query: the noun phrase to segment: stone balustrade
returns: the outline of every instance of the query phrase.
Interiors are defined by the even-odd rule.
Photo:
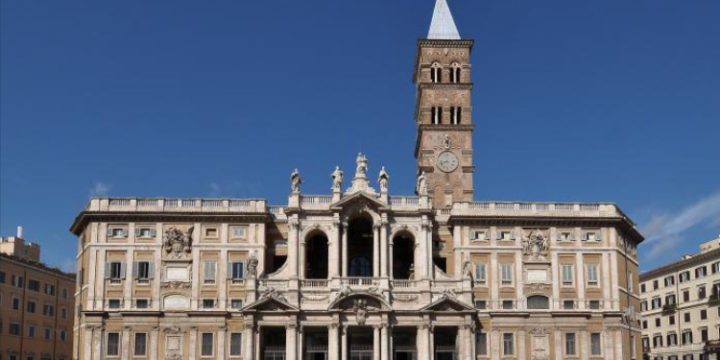
[[[456,216],[545,216],[568,217],[627,217],[615,204],[609,203],[557,203],[535,202],[459,202],[454,203],[449,215]]]
[[[106,212],[115,211],[140,212],[146,211],[157,212],[248,212],[263,213],[267,212],[267,208],[265,200],[259,199],[210,199],[188,198],[92,198],[88,204],[85,210],[90,211]]]

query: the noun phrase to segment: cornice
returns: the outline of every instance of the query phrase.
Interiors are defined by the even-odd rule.
[[[645,281],[653,278],[670,273],[681,271],[687,268],[714,260],[720,260],[720,248],[712,250],[705,253],[701,253],[694,255],[689,259],[681,260],[674,262],[646,272],[639,275],[640,282]]]
[[[126,222],[135,221],[162,222],[185,221],[191,221],[230,222],[265,223],[273,221],[272,215],[268,213],[246,212],[220,212],[216,213],[208,212],[140,212],[136,211],[120,212],[116,211],[112,212],[105,212],[83,211],[76,218],[69,230],[78,236],[89,222],[101,222],[122,221]]]

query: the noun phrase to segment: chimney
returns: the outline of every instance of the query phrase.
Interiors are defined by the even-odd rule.
[[[16,237],[22,239],[23,237],[23,228],[22,226],[18,226],[17,228],[17,232]]]

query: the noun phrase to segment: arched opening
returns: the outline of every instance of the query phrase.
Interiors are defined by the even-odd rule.
[[[461,68],[459,64],[458,63],[454,63],[452,64],[451,73],[451,82],[454,83],[459,83],[461,78]]]
[[[351,277],[373,277],[373,271],[372,265],[373,255],[373,240],[372,219],[365,216],[354,218],[349,222],[347,238],[347,249],[348,265],[347,274]]]
[[[414,247],[415,241],[412,235],[406,232],[402,232],[393,238],[393,265],[392,274],[394,279],[410,279],[413,277],[414,267]]]
[[[549,300],[546,296],[538,295],[532,295],[534,296],[529,296],[527,299],[527,308],[530,309],[549,309]]]
[[[440,64],[436,62],[431,65],[431,73],[430,71],[431,78],[431,82],[434,83],[441,83],[442,81],[442,68]]]
[[[305,279],[327,279],[328,275],[328,240],[325,234],[321,232],[311,234],[307,239],[305,246],[306,251],[305,262]]]

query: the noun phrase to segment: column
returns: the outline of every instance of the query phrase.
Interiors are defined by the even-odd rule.
[[[497,256],[497,251],[492,251],[490,258],[490,267],[487,271],[486,277],[488,278],[487,280],[490,285],[490,296],[492,300],[489,303],[490,309],[495,309],[499,308],[497,300],[495,300],[499,298],[499,282],[500,280],[498,263]]]
[[[600,284],[602,290],[603,298],[603,304],[602,309],[609,310],[613,306],[612,301],[616,296],[610,294],[611,283],[610,276],[610,268],[614,266],[610,261],[609,257],[607,252],[603,252],[601,256],[601,260],[600,269],[602,272],[602,278]]]
[[[617,329],[611,332],[614,336],[614,340],[615,344],[614,348],[615,352],[615,358],[616,360],[620,360],[624,359],[623,352],[624,347],[622,334],[622,330],[621,329]],[[628,354],[630,354],[629,349],[628,350]],[[632,331],[629,328],[628,331]]]
[[[525,360],[526,358],[526,349],[525,334],[526,336],[525,330],[519,330],[517,334],[518,340],[517,338],[518,346],[517,344],[518,352],[518,360]]]
[[[500,359],[502,351],[501,346],[502,346],[500,336],[499,330],[492,330],[490,333],[489,348],[491,359],[496,360]]]
[[[455,225],[453,228],[453,258],[454,270],[455,278],[459,279],[462,275],[462,255],[460,251],[461,243],[461,231],[462,227],[459,225]]]
[[[199,285],[202,281],[200,271],[200,253],[198,248],[193,246],[191,252],[192,250],[192,259],[193,259],[191,267],[192,267],[192,278],[190,306],[191,310],[196,310],[200,307],[198,306],[199,290]],[[160,267],[160,264],[155,264],[159,267]]]
[[[389,329],[387,324],[382,324],[380,330],[381,347],[381,351],[380,360],[387,360],[391,359],[389,344]]]
[[[427,331],[427,342],[429,350],[429,355],[430,355],[429,359],[433,359],[435,358],[434,339],[434,329],[429,324]]]
[[[92,345],[93,327],[84,326],[84,330],[83,351],[83,356],[84,360],[92,360]]]
[[[299,239],[299,243],[298,256],[299,259],[298,270],[299,277],[302,279],[305,279],[306,259],[306,250],[305,252],[306,243],[304,237],[303,239]]]
[[[380,249],[379,232],[380,224],[373,224],[373,277],[379,277],[380,275],[379,266],[380,268],[380,255],[379,257]]]
[[[554,343],[554,347],[555,359],[558,360],[563,360],[564,353],[563,348],[563,338],[562,340],[563,335],[562,331],[558,330],[554,330],[556,331],[553,331],[554,338],[553,339]],[[577,349],[577,344],[576,347]]]
[[[197,329],[196,327],[192,327],[190,328],[189,337],[189,357],[187,357],[191,360],[195,360],[197,352],[196,348],[197,340]]]
[[[328,256],[329,262],[329,278],[335,278],[340,276],[339,266],[340,258],[340,223],[338,219],[334,219],[333,226],[332,236],[329,242],[329,252]]]
[[[121,342],[122,346],[120,350],[121,354],[121,358],[124,360],[128,360],[130,351],[130,328],[129,326],[125,326],[122,331],[122,335]]]
[[[380,326],[373,326],[373,360],[380,360],[380,353],[381,349],[380,342]]]
[[[253,350],[253,339],[254,335],[253,326],[250,322],[250,324],[246,323],[243,332],[243,359],[252,359],[254,351]]]
[[[161,248],[156,248],[153,253],[154,261],[154,269],[153,279],[151,279],[152,289],[152,296],[150,305],[154,310],[159,311],[161,302],[160,297],[160,284],[162,280],[162,265],[161,255],[162,251]]]
[[[228,274],[227,273],[228,255],[226,249],[220,251],[220,258],[217,267],[218,294],[218,305],[219,309],[223,310],[227,309],[226,301],[227,293]]]
[[[339,328],[338,324],[332,323],[328,328],[328,360],[339,360],[339,335],[338,337]]]
[[[343,360],[347,360],[348,354],[348,347],[347,336],[348,328],[347,326],[343,326],[341,330],[341,354],[340,359]]]
[[[260,359],[261,349],[260,345],[261,341],[261,329],[259,325],[255,328],[255,329],[253,333],[254,344],[255,344],[254,348],[253,348],[255,356],[254,355],[253,359]]]
[[[102,347],[103,341],[103,328],[100,326],[96,326],[93,332],[93,359],[103,359]]]
[[[96,287],[96,277],[98,270],[92,271],[94,269],[88,268],[86,272],[87,279],[83,279],[83,281],[86,281],[88,285],[88,294],[89,294],[87,302],[83,308],[83,309],[96,310],[95,303],[95,299],[97,298]],[[104,272],[104,267],[105,261],[104,257],[101,257],[101,261],[98,261],[97,256],[97,251],[90,245],[86,251],[90,251],[90,261],[89,263],[97,269],[99,265]],[[104,279],[104,274],[101,273],[99,277]],[[79,284],[81,285],[76,288],[81,289],[84,284]]]
[[[286,360],[295,360],[297,352],[297,342],[296,344],[297,336],[297,326],[294,324],[289,324],[286,328]]]
[[[583,257],[581,253],[576,253],[576,261],[577,269],[576,273],[577,283],[578,300],[577,309],[585,309],[585,292],[584,287],[585,289],[584,270],[584,262]]]
[[[589,335],[586,331],[582,331],[580,332],[579,333],[579,340],[580,344],[579,348],[580,352],[580,358],[584,360],[589,358],[590,350],[590,339]]]
[[[100,249],[99,252],[99,257],[101,261],[96,263],[94,271],[90,271],[89,276],[95,280],[96,288],[95,295],[94,300],[95,298],[94,309],[97,310],[104,310],[104,289],[106,281],[103,274],[104,270],[104,266],[107,262],[106,253],[106,249]],[[93,252],[97,252],[94,249]],[[100,276],[97,276],[99,272]]]
[[[158,353],[158,328],[154,326],[151,330],[150,337],[150,351],[149,358],[152,359],[156,359],[160,358],[159,354]]]
[[[303,359],[304,336],[303,328],[302,327],[298,327],[296,344],[297,352],[296,350],[297,355],[296,359]]]
[[[526,303],[524,295],[524,279],[522,267],[522,251],[517,251],[515,255],[515,263],[514,278],[515,282],[517,305],[518,303],[517,310],[526,310]]]
[[[561,265],[559,261],[557,252],[553,251],[551,256],[552,286],[552,298],[551,309],[562,309],[562,303],[560,297],[560,283],[562,282],[559,271]]]
[[[225,347],[226,331],[226,327],[227,326],[223,325],[218,329],[217,334],[217,355],[216,359],[225,359],[225,351],[226,345]]]
[[[296,277],[298,274],[298,240],[299,220],[295,217],[298,215],[293,215],[294,217],[288,220],[289,229],[288,236],[288,253],[287,260],[291,273],[290,277]]]
[[[417,327],[416,341],[417,351],[417,359],[430,359],[429,346],[427,343],[428,336],[427,334],[429,330],[426,324],[423,324]]]
[[[347,243],[348,239],[347,238],[348,223],[343,221],[342,226],[342,240],[341,249],[342,267],[341,272],[343,277],[348,277],[348,264]]]
[[[381,270],[380,277],[388,277],[388,267],[389,263],[388,258],[388,231],[387,227],[388,223],[384,215],[383,218],[380,229],[380,262]]]

